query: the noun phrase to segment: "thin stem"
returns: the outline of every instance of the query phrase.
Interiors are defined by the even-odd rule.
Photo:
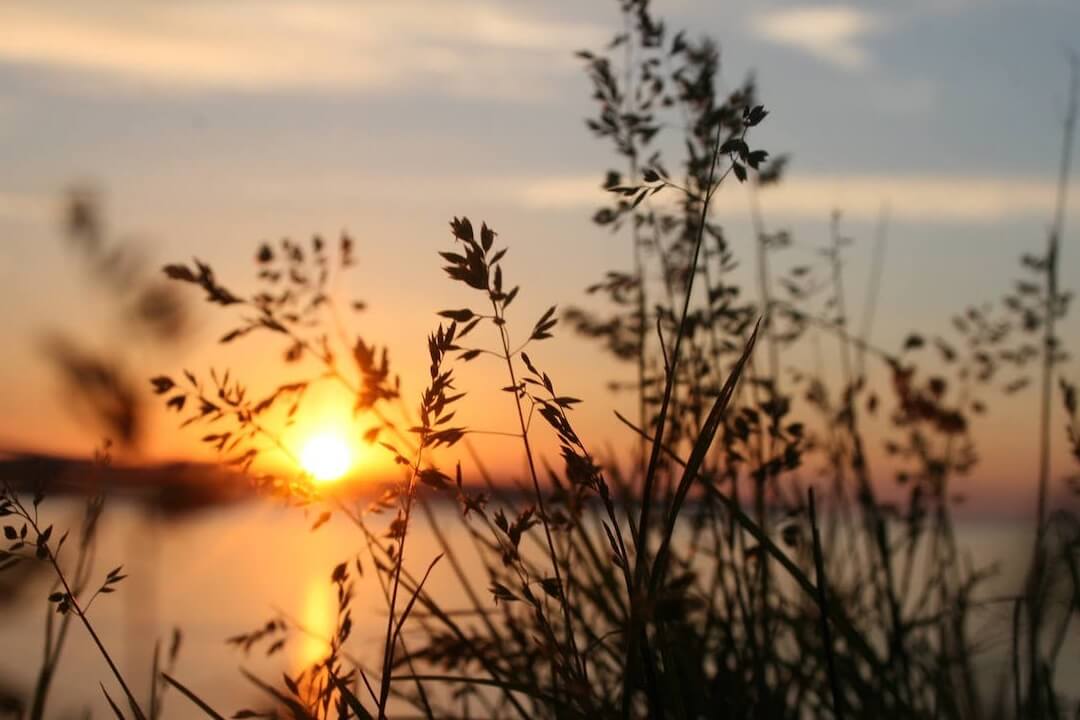
[[[889,209],[887,205],[882,205],[879,215],[871,263],[871,271],[867,284],[860,330],[858,338],[861,342],[856,358],[857,372],[858,377],[865,377],[865,357],[875,317],[880,294],[881,282],[888,239]]]
[[[511,385],[514,389],[515,406],[521,432],[521,437],[544,531],[556,582],[559,588],[559,600],[565,618],[567,639],[578,665],[578,670],[583,680],[587,681],[587,671],[576,644],[572,620],[558,558],[550,528],[548,517],[529,438],[527,425],[520,398],[516,389],[519,385],[510,355],[510,344],[504,321],[497,323]],[[492,305],[498,318],[502,321],[502,313],[493,298]]]
[[[120,671],[87,617],[65,575],[59,565],[51,548],[45,545],[46,556],[50,563],[57,578],[63,587],[72,610],[80,620],[124,692],[138,720],[146,720],[146,716],[141,709]],[[35,512],[32,516],[8,487],[8,495],[13,498],[21,514],[31,525],[36,534],[40,537],[41,533]]]
[[[1031,710],[1041,712],[1042,702],[1035,699],[1041,696],[1041,663],[1039,659],[1039,638],[1041,626],[1042,603],[1039,597],[1044,578],[1046,560],[1043,546],[1046,529],[1048,492],[1051,460],[1051,407],[1054,369],[1057,353],[1055,329],[1059,303],[1059,266],[1061,237],[1064,231],[1068,181],[1070,175],[1073,140],[1076,121],[1080,75],[1080,60],[1073,55],[1070,66],[1070,85],[1068,107],[1063,129],[1063,143],[1059,168],[1054,219],[1049,233],[1046,261],[1046,290],[1044,308],[1044,325],[1039,440],[1039,479],[1036,516],[1036,531],[1031,573],[1029,579],[1029,623],[1028,652],[1030,667],[1029,702],[1036,703]]]
[[[817,577],[817,599],[820,609],[821,628],[827,672],[834,703],[834,714],[838,720],[842,720],[844,713],[843,697],[835,664],[834,650],[829,621],[829,608],[827,582],[824,557],[817,520],[814,491],[811,487],[808,491],[809,513],[812,532],[814,561]]]
[[[402,569],[407,532],[411,511],[414,485],[422,460],[423,438],[421,438],[420,447],[417,451],[416,460],[406,490],[403,521],[398,549],[395,555],[394,575],[390,599],[383,662],[378,710],[380,720],[385,719],[385,707],[389,696],[391,677],[390,673],[392,665],[396,636],[395,627],[395,613]]]
[[[1045,301],[1045,315],[1042,390],[1040,424],[1039,484],[1037,514],[1037,539],[1040,543],[1045,531],[1047,508],[1047,494],[1050,469],[1050,405],[1052,393],[1052,370],[1055,358],[1055,338],[1054,334],[1058,300],[1058,279],[1060,244],[1064,229],[1073,142],[1077,111],[1078,82],[1080,82],[1080,60],[1074,56],[1071,60],[1071,73],[1069,103],[1063,134],[1063,144],[1057,186],[1054,220],[1048,237],[1047,276],[1048,286]]]
[[[655,478],[663,444],[663,435],[676,377],[680,352],[686,328],[689,309],[711,197],[718,183],[714,181],[721,143],[722,128],[718,128],[710,165],[707,188],[701,211],[680,322],[677,331],[671,359],[671,367],[666,376],[665,387],[643,484],[642,503],[637,531],[637,535],[633,592],[630,598],[631,606],[630,628],[628,633],[622,704],[623,715],[628,717],[630,709],[632,681],[636,674],[632,671],[639,648],[644,652],[646,640],[643,629],[638,627],[642,621],[638,591],[647,573],[648,533],[654,490]],[[651,671],[650,663],[646,662],[643,668],[647,674]],[[720,179],[719,183],[731,172],[732,164]]]
[[[718,161],[722,130],[718,128],[709,174],[708,187],[701,211],[680,322],[678,326],[666,383],[655,432],[655,440],[652,446],[644,480],[637,536],[637,553],[635,565],[635,586],[639,585],[644,575],[647,552],[647,541],[656,471],[660,456],[668,408],[670,404],[678,365],[680,352],[685,333],[688,315],[709,206],[714,189],[715,172]],[[730,167],[721,178],[721,183],[730,171]]]

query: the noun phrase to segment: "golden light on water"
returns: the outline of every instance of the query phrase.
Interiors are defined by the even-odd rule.
[[[304,444],[300,454],[300,459],[303,469],[319,483],[330,483],[340,479],[348,472],[354,462],[349,443],[341,435],[331,432],[323,432],[313,436]]]
[[[329,583],[320,579],[309,581],[305,595],[302,616],[305,633],[296,658],[298,669],[305,669],[325,658],[329,649],[328,639],[334,634],[334,600]]]

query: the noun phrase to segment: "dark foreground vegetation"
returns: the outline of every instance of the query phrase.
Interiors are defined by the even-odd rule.
[[[783,183],[784,159],[755,146],[754,129],[768,117],[752,82],[718,95],[719,54],[712,42],[669,31],[642,0],[619,0],[626,26],[603,51],[580,53],[598,109],[587,127],[614,150],[620,168],[606,173],[610,202],[593,219],[627,240],[632,270],[606,272],[588,292],[606,300],[607,314],[554,308],[524,326],[510,312],[524,280],[503,269],[508,247],[490,227],[455,217],[442,263],[450,280],[462,285],[463,306],[445,311],[427,341],[431,369],[418,400],[405,394],[382,345],[346,335],[346,308],[328,291],[328,280],[354,263],[351,239],[266,245],[257,250],[257,292],[236,292],[203,263],[167,265],[168,278],[197,288],[238,322],[222,343],[270,333],[281,340],[287,361],[314,360],[317,374],[256,396],[237,373],[171,373],[151,379],[156,393],[259,488],[288,502],[347,517],[356,526],[359,555],[346,553],[332,575],[340,612],[324,659],[283,682],[248,676],[266,698],[258,707],[212,709],[169,671],[178,643],[155,659],[153,697],[137,698],[89,616],[94,599],[118,588],[125,574],[118,568],[99,581],[90,563],[101,500],[90,502],[84,526],[70,536],[39,518],[42,496],[17,493],[7,483],[0,505],[6,540],[0,571],[43,562],[56,574],[47,646],[35,694],[10,701],[15,716],[41,718],[50,693],[63,693],[63,678],[52,677],[69,626],[90,634],[113,673],[103,680],[107,716],[155,718],[167,688],[184,716],[324,718],[434,717],[681,718],[1080,718],[1074,684],[1055,670],[1080,604],[1080,527],[1076,515],[1050,507],[1056,482],[1049,465],[1051,442],[1068,441],[1080,460],[1076,391],[1062,376],[1065,348],[1055,329],[1069,306],[1058,264],[1076,99],[1064,124],[1060,202],[1046,241],[1024,256],[1017,283],[1004,297],[957,313],[952,337],[911,336],[895,351],[870,343],[874,284],[857,314],[844,287],[846,241],[837,215],[831,241],[810,264],[774,269],[793,239],[756,211],[750,258],[757,282],[745,288],[734,278],[737,254],[710,211],[711,200],[730,183]],[[983,593],[990,569],[965,565],[954,529],[951,482],[972,469],[977,457],[971,426],[993,392],[1024,392],[1020,376],[1030,376],[1041,410],[1029,423],[1039,452],[1031,483],[1037,504],[1026,582],[1007,598]],[[383,445],[402,468],[402,477],[368,508],[320,493],[299,468],[288,476],[259,469],[261,452],[292,453],[280,433],[313,383],[337,383],[369,425],[366,441]],[[618,387],[636,398],[636,414],[620,418],[633,441],[619,457],[603,457],[574,431],[572,388],[544,372],[544,345],[561,321],[633,368],[634,381]],[[528,469],[516,501],[497,491],[494,478],[462,472],[471,434],[493,430],[520,444]],[[465,362],[484,363],[517,420],[511,428],[469,428],[455,414],[468,397],[454,371]],[[354,577],[365,570],[377,574],[388,608],[383,642],[373,663],[350,652]],[[975,671],[984,642],[973,632],[981,613],[1006,606],[1009,665],[996,674]],[[904,470],[894,476],[872,466],[864,425],[877,414],[889,418],[886,450]],[[280,650],[290,620],[277,618],[229,641],[247,653]],[[432,571],[455,574],[471,603],[468,613],[445,607],[424,586]],[[841,361],[839,384],[820,368],[794,366],[811,340],[834,347]],[[442,498],[457,503],[464,546],[452,546],[431,505]],[[409,538],[421,518],[443,545],[438,557],[410,558]],[[554,433],[561,458],[540,458],[533,447],[543,433]],[[1065,405],[1068,427],[1051,426],[1051,404]]]

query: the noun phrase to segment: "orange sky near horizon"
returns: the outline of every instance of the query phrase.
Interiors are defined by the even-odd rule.
[[[369,309],[348,318],[348,331],[388,348],[408,408],[414,408],[427,376],[426,335],[439,323],[438,310],[465,307],[475,299],[445,278],[437,252],[453,245],[446,222],[461,214],[491,224],[508,250],[504,271],[523,291],[511,311],[512,334],[522,338],[549,305],[602,307],[583,290],[609,271],[633,267],[627,238],[591,225],[604,171],[619,160],[582,126],[594,109],[575,49],[602,46],[619,22],[616,4],[557,2],[527,7],[478,0],[455,7],[430,0],[367,3],[285,2],[141,6],[17,0],[0,7],[0,295],[6,351],[0,362],[0,448],[89,456],[104,433],[75,403],[47,360],[47,348],[60,335],[116,356],[137,380],[147,426],[139,447],[115,449],[119,463],[216,458],[198,439],[215,428],[187,427],[150,392],[149,377],[229,368],[258,393],[318,370],[312,363],[282,366],[286,343],[270,338],[216,343],[239,319],[233,309],[205,306],[197,289],[184,286],[191,328],[182,342],[167,345],[136,337],[62,234],[62,206],[67,188],[87,185],[100,191],[109,241],[135,247],[142,272],[155,277],[163,264],[199,257],[239,294],[254,291],[253,258],[261,242],[353,234],[359,263],[335,288],[342,304],[361,298]],[[874,9],[856,4],[801,8],[741,1],[724,4],[667,2],[657,8],[672,24],[715,33],[724,51],[722,84],[728,88],[753,71],[771,114],[754,138],[773,153],[793,153],[785,182],[759,195],[769,228],[790,230],[798,246],[778,261],[775,274],[820,255],[833,209],[844,211],[844,232],[856,240],[846,264],[850,306],[860,322],[879,212],[889,206],[889,247],[872,341],[897,350],[912,327],[945,335],[952,315],[970,304],[996,301],[1019,276],[1018,256],[1041,250],[1053,206],[1065,69],[1053,40],[1080,37],[1080,9],[1062,4],[1022,10],[992,1],[979,7]],[[1014,396],[988,394],[989,415],[972,419],[982,462],[954,487],[982,511],[1025,514],[1034,506],[1037,393],[1034,386]],[[605,387],[636,374],[560,324],[554,337],[529,350],[563,393],[584,399],[572,416],[593,452],[625,460],[635,440],[613,414],[635,415],[633,398]],[[469,393],[457,420],[470,428],[513,433],[517,415],[505,392],[505,368],[483,357],[459,369],[459,388]],[[313,436],[329,432],[360,438],[371,418],[352,419],[350,396],[328,379],[321,383],[282,440],[298,455]],[[756,298],[748,189],[732,183],[716,197],[716,214],[742,264],[731,277]],[[522,448],[512,438],[478,434],[473,440],[499,476],[523,472]],[[1076,465],[1067,453],[1061,404],[1055,397],[1053,486],[1059,494]],[[396,471],[389,452],[354,441],[357,475],[382,478]],[[892,463],[884,457],[885,422],[870,422],[869,451],[884,495],[894,492]],[[1075,267],[1073,228],[1080,227],[1080,184],[1070,182],[1063,268]],[[831,337],[822,334],[824,366],[836,392],[838,360]],[[460,447],[438,459],[476,476],[469,454]],[[1073,312],[1060,327],[1067,345],[1080,338],[1080,315]],[[890,410],[889,378],[879,365],[870,378]],[[548,428],[535,427],[543,454],[558,461]],[[789,355],[791,364],[810,366],[806,347]],[[1061,367],[1065,377],[1080,377],[1073,360]]]

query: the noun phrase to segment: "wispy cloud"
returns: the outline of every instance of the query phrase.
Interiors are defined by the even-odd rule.
[[[751,27],[757,34],[767,40],[799,49],[827,62],[849,69],[861,69],[868,65],[869,59],[861,42],[865,36],[881,27],[883,23],[878,16],[852,6],[839,5],[793,7],[769,11],[754,16],[751,21]]]
[[[17,0],[0,4],[0,62],[33,64],[69,71],[92,72],[115,79],[168,89],[212,89],[262,91],[285,89],[330,90],[432,88],[449,93],[522,97],[534,91],[553,62],[536,62],[536,53],[556,60],[555,67],[568,67],[570,50],[596,43],[596,29],[524,16],[517,10],[491,2],[448,3],[437,0],[380,0],[297,3],[274,0],[236,0],[226,3],[197,0],[181,3],[100,2],[94,3]]]
[[[834,208],[843,211],[845,216],[867,219],[876,217],[884,203],[888,204],[891,216],[904,221],[956,223],[991,223],[1014,217],[1049,217],[1054,207],[1055,187],[1052,181],[1033,178],[1010,178],[987,176],[891,175],[792,175],[777,186],[763,190],[761,196],[762,205],[769,214],[782,218],[825,218]],[[597,178],[592,176],[543,179],[518,185],[517,199],[523,205],[535,209],[586,208],[597,206],[606,199]],[[733,184],[717,194],[714,206],[718,212],[744,217],[748,207],[745,187]],[[1080,186],[1070,189],[1074,200],[1080,202]]]

